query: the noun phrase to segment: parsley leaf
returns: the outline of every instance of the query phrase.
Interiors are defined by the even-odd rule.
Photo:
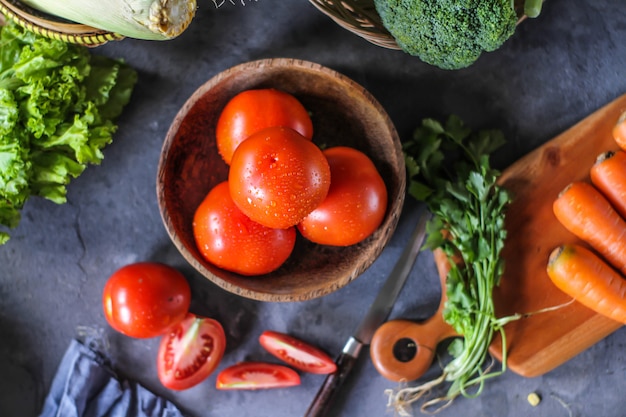
[[[425,119],[415,131],[412,140],[404,143],[405,158],[409,180],[408,191],[411,196],[425,203],[433,215],[427,229],[429,235],[424,247],[443,250],[452,266],[446,278],[446,301],[443,317],[462,337],[450,344],[449,351],[453,358],[444,368],[445,381],[452,382],[446,397],[435,399],[447,402],[461,394],[470,397],[480,395],[485,379],[502,373],[506,368],[505,359],[500,371],[487,372],[483,369],[494,332],[503,332],[501,321],[496,318],[492,290],[499,283],[505,264],[500,255],[506,238],[505,211],[512,198],[507,191],[496,183],[500,172],[490,166],[490,154],[506,143],[503,134],[495,129],[473,132],[454,114],[443,124],[433,119]],[[468,387],[477,386],[476,392],[468,393]]]

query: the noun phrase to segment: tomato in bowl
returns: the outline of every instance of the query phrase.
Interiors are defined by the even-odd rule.
[[[211,78],[190,97],[177,114],[166,136],[159,161],[157,177],[157,194],[162,220],[173,243],[188,262],[200,273],[221,288],[244,297],[264,301],[280,302],[301,301],[323,296],[344,287],[363,273],[378,257],[394,232],[404,203],[406,180],[402,148],[396,129],[384,109],[369,92],[346,76],[331,69],[312,62],[290,59],[267,59],[237,65]],[[341,247],[314,243],[298,234],[293,251],[287,260],[276,270],[259,276],[247,276],[223,269],[206,260],[201,254],[195,242],[192,224],[195,211],[211,189],[228,178],[230,167],[220,155],[216,140],[217,121],[226,104],[243,90],[276,88],[295,97],[307,110],[312,120],[313,130],[312,142],[323,149],[335,146],[346,146],[359,150],[369,157],[386,184],[387,196],[386,211],[380,225],[365,239],[353,245]]]

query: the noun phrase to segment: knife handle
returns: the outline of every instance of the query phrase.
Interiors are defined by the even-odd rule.
[[[343,352],[336,361],[337,369],[334,373],[327,375],[326,379],[306,412],[304,417],[323,417],[327,415],[333,400],[340,387],[345,381],[355,365],[357,358]]]

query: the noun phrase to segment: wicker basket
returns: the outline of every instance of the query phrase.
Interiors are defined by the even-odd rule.
[[[391,49],[401,49],[398,45],[393,37],[386,29],[382,23],[381,19],[377,12],[374,4],[374,0],[310,0],[311,3],[319,10],[331,18],[342,27],[358,35],[376,45]],[[519,17],[518,24],[526,18],[523,14],[523,0],[515,0],[515,6]]]
[[[35,10],[25,5],[17,0],[0,0],[0,12],[5,16],[24,28],[42,36],[67,42],[89,46],[98,46],[110,41],[124,39],[122,35],[102,30],[85,25],[73,22]]]
[[[310,0],[311,3],[322,12],[330,17],[341,26],[348,30],[353,32],[372,43],[379,46],[391,49],[400,49],[392,35],[385,28],[375,8],[373,0]]]

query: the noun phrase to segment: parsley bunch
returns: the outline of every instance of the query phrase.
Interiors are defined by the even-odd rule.
[[[435,400],[450,401],[460,394],[471,397],[479,395],[487,378],[501,374],[506,368],[506,352],[503,352],[502,370],[492,372],[484,368],[494,332],[501,332],[504,341],[503,325],[508,319],[497,319],[491,291],[499,282],[505,265],[500,255],[506,238],[505,209],[512,199],[507,190],[496,184],[500,172],[490,166],[490,154],[505,143],[501,131],[487,130],[472,132],[457,116],[450,116],[444,125],[433,119],[425,119],[410,141],[403,144],[409,180],[409,194],[426,204],[433,215],[429,224],[426,245],[429,249],[441,249],[447,256],[451,267],[446,279],[447,300],[444,309],[444,320],[462,336],[450,344],[449,351],[453,358],[445,367],[440,382],[447,381],[451,383],[446,396]],[[472,394],[467,391],[470,386],[478,386]]]

